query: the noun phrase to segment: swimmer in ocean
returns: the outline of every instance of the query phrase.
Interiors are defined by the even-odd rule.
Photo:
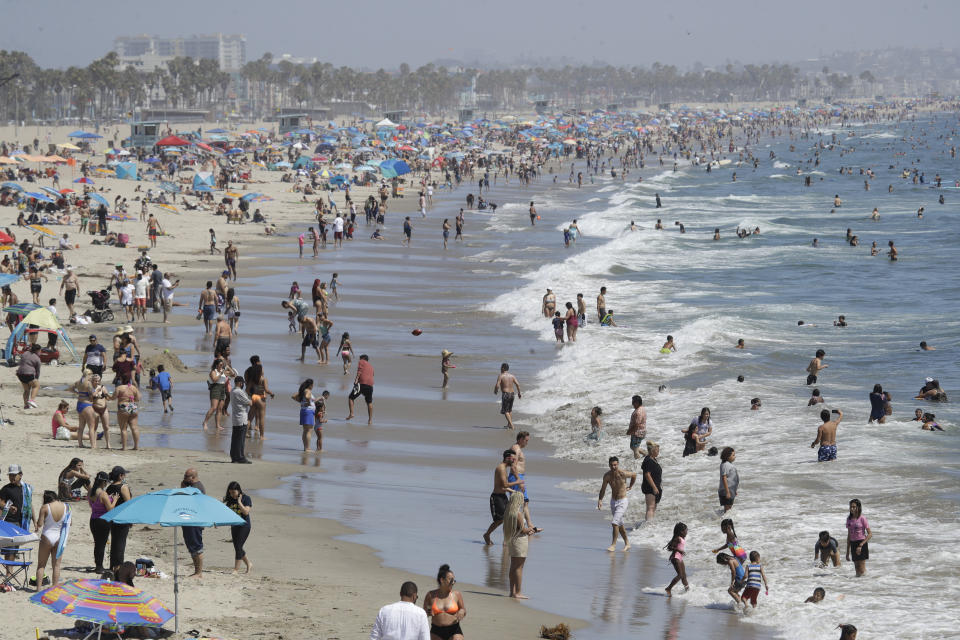
[[[890,240],[888,243],[889,249],[888,254],[891,261],[898,261],[898,251],[894,245],[894,241]]]
[[[735,347],[737,349],[745,349],[745,342],[743,338],[739,338]]]
[[[837,459],[836,433],[839,423],[842,419],[843,415],[842,411],[838,409],[832,411],[837,417],[831,421],[831,412],[825,409],[820,412],[820,416],[822,423],[818,428],[816,437],[810,446],[813,448],[819,444],[818,455],[818,462],[833,461]]]
[[[660,349],[660,353],[668,354],[672,352],[676,352],[677,350],[674,340],[672,335],[668,335],[666,341]]]
[[[871,219],[875,221],[879,220],[880,216],[879,213],[878,208],[874,208],[871,214]]]
[[[936,348],[928,345],[926,341],[921,341],[920,344],[920,350],[925,351],[929,351],[936,350]]]

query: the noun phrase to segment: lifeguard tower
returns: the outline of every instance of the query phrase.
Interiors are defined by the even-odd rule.
[[[308,123],[309,116],[307,114],[300,113],[296,114],[281,114],[278,119],[279,124],[278,131],[281,136],[289,132],[291,132],[306,128]]]
[[[130,147],[137,148],[149,148],[154,146],[161,138],[162,125],[165,124],[161,121],[142,121],[131,123]]]

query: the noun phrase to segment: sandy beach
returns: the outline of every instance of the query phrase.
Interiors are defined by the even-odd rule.
[[[198,435],[186,435],[188,449],[165,448],[168,426],[197,433],[205,401],[192,411],[191,386],[201,388],[208,356],[196,357],[197,346],[210,353],[192,310],[204,280],[218,276],[223,258],[209,255],[207,227],[215,228],[221,247],[230,239],[240,248],[240,297],[246,295],[244,283],[256,279],[268,262],[252,256],[277,250],[295,251],[296,236],[275,240],[265,237],[262,224],[228,225],[225,219],[200,212],[173,214],[152,206],[166,233],[149,253],[154,261],[183,281],[175,299],[186,306],[174,309],[169,326],[159,324],[159,314],[149,314],[147,323],[134,323],[146,368],[163,361],[176,383],[177,413],[161,421],[158,403],[145,396],[141,418],[143,452],[76,449],[76,444],[51,440],[48,423],[59,398],[73,400],[63,389],[77,379],[79,368],[65,357],[61,367],[43,367],[38,409],[25,410],[19,406],[19,384],[9,368],[3,381],[4,416],[11,421],[0,435],[0,453],[4,464],[21,463],[27,481],[39,492],[55,486],[57,474],[75,456],[82,457],[90,473],[122,464],[131,472],[127,479],[135,495],[178,484],[185,468],[195,466],[210,494],[220,498],[228,481],[236,478],[254,498],[253,531],[246,549],[255,566],[251,575],[230,576],[233,558],[228,529],[206,531],[206,571],[202,581],[186,581],[181,587],[181,632],[197,629],[203,635],[243,638],[352,638],[366,635],[380,605],[396,601],[401,581],[415,579],[423,595],[435,585],[430,574],[444,559],[439,558],[416,573],[385,568],[369,548],[338,539],[353,531],[328,518],[303,517],[313,512],[256,496],[258,491],[279,485],[280,479],[302,471],[299,462],[272,462],[257,442],[252,450],[258,462],[242,469],[242,477],[226,456],[197,446]],[[541,624],[583,626],[582,622],[551,614],[535,615],[497,591],[460,579],[461,588],[469,591],[470,616],[465,624],[474,638],[491,635],[504,628],[515,629],[518,637],[534,637]],[[105,287],[113,263],[131,264],[147,240],[143,222],[129,221],[111,224],[111,230],[131,234],[131,245],[125,249],[88,244],[94,237],[76,234],[74,228],[53,228],[68,234],[81,247],[65,255],[80,278],[80,291]],[[134,526],[127,545],[126,558],[152,557],[166,577],[162,579],[139,578],[137,584],[173,607],[172,533],[155,527]],[[302,202],[271,174],[262,171],[264,180],[247,186],[275,198],[262,207],[270,222],[281,229],[310,226],[312,204]],[[9,638],[33,637],[35,627],[46,633],[72,626],[70,621],[27,602],[28,592],[6,597]],[[63,579],[92,576],[92,539],[87,523],[86,501],[74,503],[74,527],[63,561]],[[96,333],[106,344],[123,317],[114,297],[115,323],[66,326],[74,343],[82,349],[89,333]],[[106,197],[136,198],[134,181],[94,178]],[[290,390],[285,377],[267,355],[263,356],[281,407]],[[243,304],[246,314],[282,317],[278,302],[285,289],[268,311],[249,299]],[[416,198],[391,201],[391,214],[416,209]],[[281,431],[298,432],[297,424],[283,424],[271,408],[267,419]],[[189,574],[191,563],[180,539],[180,573]],[[53,279],[45,284],[41,299],[57,296],[58,283]],[[244,340],[258,342],[255,334],[242,333],[236,348],[249,352]],[[25,282],[12,285],[20,300],[30,300]],[[221,450],[230,443],[228,436],[206,440]],[[66,140],[66,128],[50,133],[54,141]],[[281,259],[270,262],[285,271],[293,263]],[[353,190],[354,199],[362,201],[370,190]],[[68,184],[74,176],[64,167],[61,182]],[[0,139],[14,140],[13,131],[2,129]],[[328,447],[337,448],[338,434],[328,436]],[[67,321],[61,298],[58,307],[61,322]],[[76,306],[86,308],[88,300],[81,293]],[[116,425],[112,423],[114,448],[119,443]],[[75,425],[77,415],[71,410],[67,419]],[[393,376],[379,368],[381,379]],[[255,321],[244,317],[244,324],[255,326]],[[332,405],[342,412],[340,399]],[[477,446],[479,441],[456,445]]]

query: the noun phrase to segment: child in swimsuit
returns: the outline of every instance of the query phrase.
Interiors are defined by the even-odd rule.
[[[603,431],[602,422],[600,417],[602,414],[602,407],[596,406],[591,409],[591,432],[586,437],[587,440],[598,442],[603,438]]]
[[[673,537],[666,547],[671,553],[668,561],[673,565],[676,571],[676,575],[665,589],[669,597],[672,589],[678,581],[682,581],[685,591],[689,589],[689,585],[686,577],[683,557],[685,553],[685,539],[688,530],[686,525],[681,522],[677,522],[674,528]]]

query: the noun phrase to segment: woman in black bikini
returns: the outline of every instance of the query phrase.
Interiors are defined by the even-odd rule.
[[[432,640],[464,640],[464,636],[459,623],[465,618],[466,612],[461,592],[452,589],[456,582],[454,574],[448,565],[444,564],[439,569],[437,578],[438,588],[429,592],[426,596],[424,602],[424,609],[432,621],[430,634]]]

